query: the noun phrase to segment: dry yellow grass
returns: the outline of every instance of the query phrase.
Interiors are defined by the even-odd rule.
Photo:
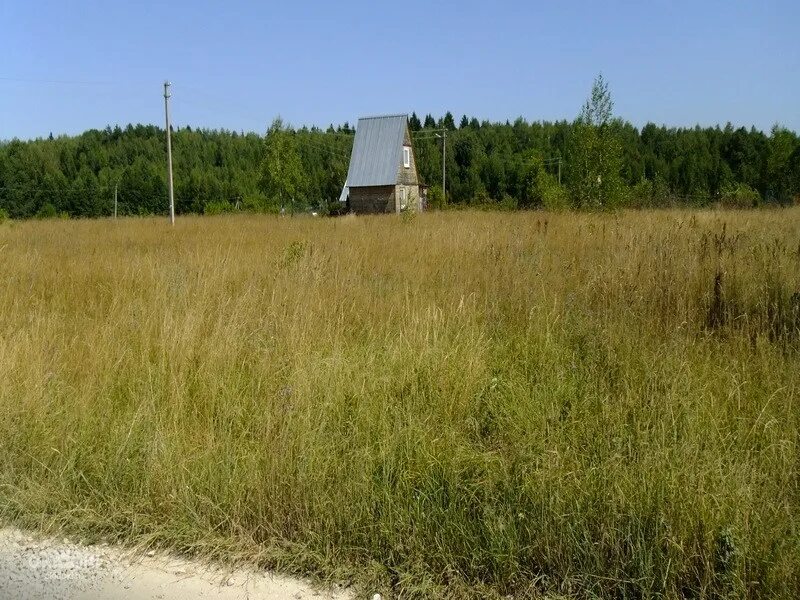
[[[405,220],[393,217],[324,219],[255,217],[181,218],[173,230],[161,219],[0,223],[0,517],[30,526],[61,527],[86,535],[155,544],[217,557],[245,558],[285,570],[354,579],[375,589],[412,596],[558,593],[586,597],[792,597],[800,594],[800,466],[798,401],[800,328],[800,209],[754,212],[633,212],[616,215],[445,213]]]

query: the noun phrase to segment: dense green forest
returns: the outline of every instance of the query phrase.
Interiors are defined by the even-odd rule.
[[[431,205],[442,206],[442,143],[435,130],[447,129],[447,205],[475,204],[525,208],[606,205],[657,206],[681,204],[704,205],[720,202],[738,206],[791,203],[800,200],[800,139],[796,133],[776,125],[768,135],[753,128],[716,127],[674,128],[649,124],[640,129],[607,114],[598,118],[588,105],[577,121],[493,123],[463,116],[458,123],[449,112],[442,118],[410,116],[421,179],[431,185]],[[77,217],[107,216],[113,213],[115,187],[118,191],[119,215],[164,213],[167,209],[164,129],[149,124],[91,130],[74,137],[62,136],[0,143],[0,212],[14,218],[62,214]],[[173,145],[176,210],[180,213],[216,212],[235,209],[273,211],[288,203],[274,193],[274,178],[265,177],[265,158],[269,153],[269,135],[185,127],[174,130]],[[347,124],[326,129],[288,128],[277,122],[269,131],[286,139],[281,151],[295,154],[302,168],[291,210],[326,209],[338,198],[346,173],[354,130]],[[605,180],[591,169],[594,164],[605,164]],[[609,147],[612,159],[603,163]]]

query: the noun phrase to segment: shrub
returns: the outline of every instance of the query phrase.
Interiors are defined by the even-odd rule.
[[[260,213],[277,214],[280,212],[280,206],[276,203],[265,196],[260,194],[246,196],[243,201],[242,204],[243,209],[250,212]]]
[[[320,214],[328,216],[341,216],[347,213],[347,204],[336,199],[321,203],[320,210]]]
[[[654,193],[654,186],[653,182],[645,178],[643,178],[631,187],[628,194],[628,205],[633,208],[644,208],[652,206]]]
[[[474,195],[470,202],[470,205],[477,208],[486,208],[493,203],[493,199],[489,195],[488,191],[483,187],[481,186]]]
[[[504,194],[503,198],[496,202],[496,208],[499,210],[511,211],[519,209],[518,203],[516,199],[507,194]]]
[[[549,185],[543,186],[541,192],[542,204],[545,209],[551,211],[558,211],[567,210],[570,206],[569,196],[566,188],[554,182]]]
[[[9,219],[9,215],[7,211],[5,209],[1,208],[0,209],[0,223],[2,223],[7,220]]]
[[[56,208],[53,204],[49,203],[45,203],[36,213],[36,218],[41,219],[50,219],[58,217],[58,212]]]
[[[204,214],[209,215],[216,215],[233,212],[233,206],[228,201],[222,200],[223,201],[211,202],[207,203],[204,207]]]
[[[446,201],[441,186],[435,185],[430,187],[428,191],[427,204],[427,209],[443,209],[446,205]]]
[[[735,208],[740,209],[757,207],[761,201],[761,197],[758,191],[743,183],[737,183],[732,185],[728,185],[723,188],[720,195],[720,204],[726,208]]]
[[[413,223],[417,216],[417,210],[411,206],[407,206],[400,211],[402,223]]]

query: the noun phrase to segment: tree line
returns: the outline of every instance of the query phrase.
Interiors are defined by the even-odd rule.
[[[614,116],[608,85],[599,77],[585,106],[574,121],[494,122],[463,116],[458,123],[450,112],[436,120],[432,115],[410,117],[420,178],[431,186],[429,197],[432,206],[477,204],[510,208],[583,208],[721,203],[741,207],[762,204],[786,204],[800,201],[800,139],[796,133],[777,125],[767,134],[754,128],[714,127],[673,128],[649,123],[640,129]],[[328,209],[336,206],[346,175],[355,130],[348,124],[326,128],[290,128],[277,119],[265,135],[184,127],[174,129],[172,138],[177,213],[214,213],[238,209],[258,211]],[[164,214],[167,210],[164,130],[151,124],[90,130],[80,135],[0,142],[0,213],[15,218],[42,216],[100,217],[112,215],[116,188],[119,215]],[[446,198],[441,189],[443,158],[446,162]],[[441,130],[447,130],[447,153],[442,155]]]

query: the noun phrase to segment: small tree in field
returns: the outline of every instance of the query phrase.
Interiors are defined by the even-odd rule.
[[[430,187],[428,191],[428,196],[427,201],[429,209],[442,209],[446,207],[445,197],[441,186],[437,184]]]
[[[273,122],[267,132],[265,143],[265,156],[262,163],[259,184],[261,189],[267,198],[280,206],[288,202],[292,204],[303,195],[307,186],[307,180],[297,148],[296,140],[292,131],[285,127],[282,120],[278,117]]]
[[[623,196],[623,184],[620,174],[622,166],[622,148],[613,117],[613,102],[607,84],[600,74],[594,81],[591,93],[574,125],[568,164],[570,171],[570,185],[573,198],[579,208],[612,208],[618,206]]]

